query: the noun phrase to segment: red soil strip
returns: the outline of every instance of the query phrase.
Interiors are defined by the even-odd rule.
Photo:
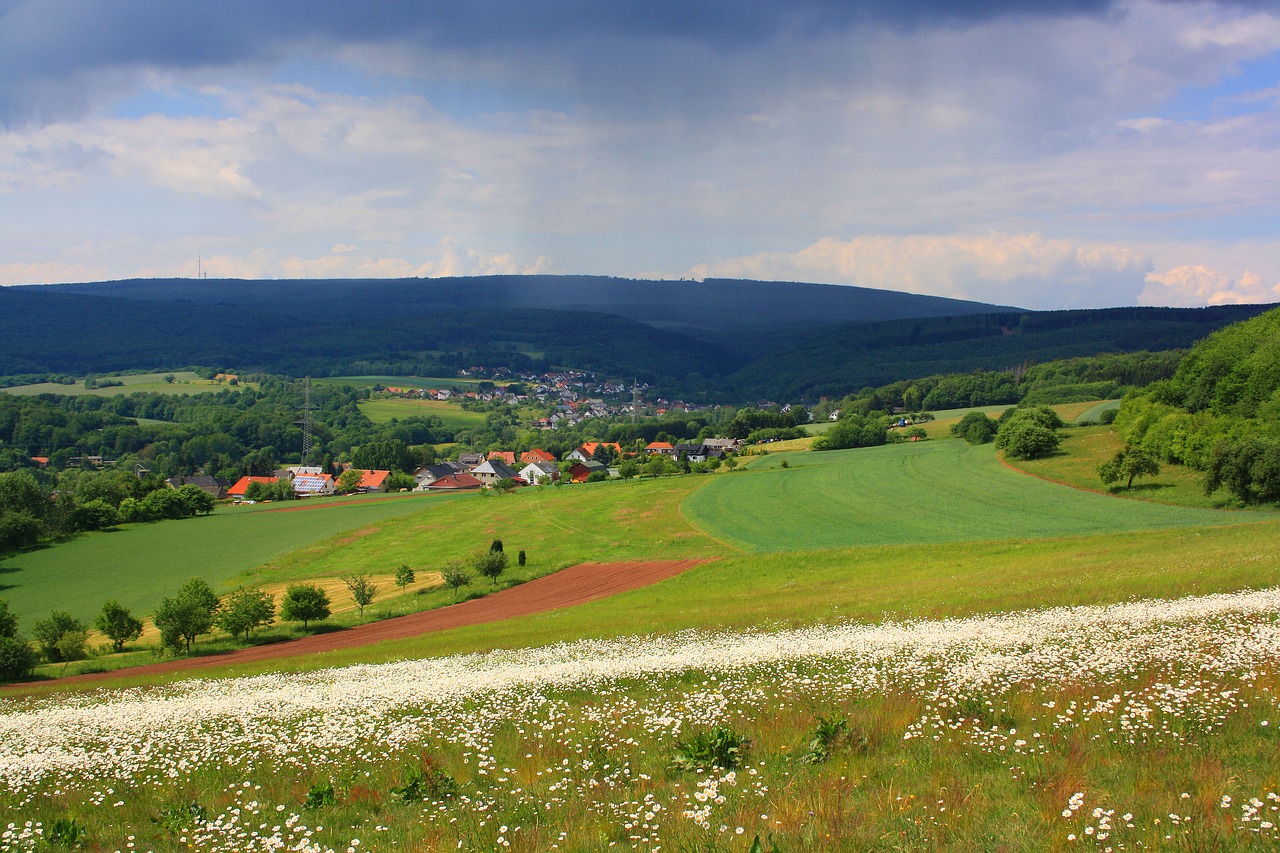
[[[413,638],[427,633],[509,619],[574,606],[650,585],[681,573],[706,561],[690,559],[684,560],[617,563],[583,563],[485,596],[438,609],[383,620],[346,629],[285,642],[256,646],[199,658],[174,660],[100,673],[92,673],[58,679],[58,683],[96,681],[124,676],[147,675],[242,664],[274,659],[317,654],[392,640]]]

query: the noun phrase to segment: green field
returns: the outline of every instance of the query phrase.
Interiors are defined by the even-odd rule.
[[[938,440],[835,452],[775,454],[753,461],[742,471],[719,478],[689,497],[684,512],[700,529],[732,546],[755,552],[867,546],[1075,536],[1123,531],[1215,525],[1225,522],[1221,512],[1126,502],[1030,478],[1001,465],[990,446],[972,447],[958,440]]]
[[[323,501],[222,508],[210,516],[140,525],[84,535],[60,544],[12,556],[0,562],[0,592],[26,625],[57,607],[87,622],[91,622],[105,600],[113,597],[137,613],[147,613],[189,577],[201,576],[222,592],[234,588],[246,572],[319,541],[365,536],[395,517],[411,513],[429,513],[454,500],[450,496],[418,495],[370,499],[328,507]],[[303,508],[299,511],[273,511],[280,508]]]
[[[0,768],[31,786],[0,791],[0,826],[54,828],[74,818],[94,849],[423,849],[868,850],[1275,849],[1280,795],[1275,613],[1265,591],[1280,584],[1280,519],[1274,514],[1165,506],[1070,489],[1002,466],[991,449],[949,439],[828,453],[770,453],[732,472],[438,499],[409,498],[294,513],[226,513],[220,535],[198,541],[189,534],[221,516],[132,528],[25,555],[24,559],[95,541],[62,569],[59,591],[81,582],[105,543],[134,556],[109,574],[127,580],[149,565],[203,558],[245,550],[231,582],[268,583],[407,564],[432,569],[503,539],[506,551],[528,550],[528,577],[580,561],[696,557],[709,562],[648,588],[573,608],[317,656],[200,671],[201,680],[157,690],[106,691],[54,681],[5,690],[0,707]],[[715,724],[745,739],[735,774],[700,758],[682,770],[674,761]],[[1110,450],[1106,430],[1064,429],[1064,452],[1046,463],[1085,472]],[[295,547],[270,554],[243,549],[278,521],[297,524]],[[1263,603],[1237,611],[1177,598],[1260,589]],[[111,686],[164,685],[178,678],[119,673]],[[374,516],[396,503],[409,512]],[[430,785],[401,794],[415,778]]]
[[[387,423],[394,419],[398,420],[415,417],[439,417],[447,429],[462,429],[484,425],[486,413],[463,410],[459,404],[447,401],[406,399],[400,398],[380,398],[361,402],[358,405],[363,414],[375,423]]]
[[[83,380],[67,385],[56,383],[42,383],[0,389],[0,393],[6,393],[18,396],[32,396],[40,394],[107,396],[116,396],[143,392],[165,394],[192,394],[209,393],[228,388],[227,382],[201,378],[192,372],[174,371],[175,382],[165,382],[164,377],[170,373],[137,374],[99,377],[100,379],[123,382],[123,385],[104,388],[86,389]]]

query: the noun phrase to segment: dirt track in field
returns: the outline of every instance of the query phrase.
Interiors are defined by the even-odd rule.
[[[186,671],[322,653],[398,639],[408,639],[432,632],[498,621],[574,606],[650,585],[678,574],[704,562],[700,559],[615,563],[584,563],[478,598],[445,607],[285,642],[252,647],[204,657],[166,661],[102,673],[93,673],[59,679],[59,683],[99,681],[117,677]]]

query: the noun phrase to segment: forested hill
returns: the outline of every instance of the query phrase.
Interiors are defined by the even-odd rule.
[[[837,397],[865,386],[876,387],[904,379],[977,370],[1010,370],[1020,365],[1109,353],[1185,349],[1222,327],[1256,316],[1272,307],[1264,305],[1232,305],[1198,309],[1149,307],[1037,312],[996,312],[966,316],[852,324],[824,328],[802,337],[775,335],[753,342],[760,356],[732,374],[727,381],[746,398],[813,399],[823,395]],[[778,337],[789,339],[779,347]]]
[[[969,301],[857,287],[802,283],[710,279],[701,281],[637,280],[597,276],[510,275],[424,279],[296,280],[275,281],[155,279],[44,286],[38,290],[57,293],[82,294],[171,303],[232,305],[305,321],[329,323],[339,316],[357,322],[412,316],[454,315],[503,309],[573,311],[609,314],[666,329],[694,331],[761,331],[827,324],[983,313],[1002,307]]]
[[[650,383],[661,396],[729,403],[838,397],[866,386],[956,371],[1005,369],[1023,363],[1104,353],[1186,348],[1214,330],[1261,312],[1265,306],[1228,306],[1206,309],[1131,308],[1090,311],[1030,312],[940,298],[840,286],[714,280],[705,282],[636,281],[584,276],[499,276],[462,279],[327,281],[149,280],[0,288],[0,375],[76,374],[199,366],[302,376],[353,375],[447,376],[473,364],[522,372],[568,367],[594,371],[604,377]]]

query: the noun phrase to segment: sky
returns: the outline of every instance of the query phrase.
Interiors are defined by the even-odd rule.
[[[0,285],[148,277],[325,278],[557,273],[669,279],[738,278],[854,285],[1045,309],[1280,301],[1280,4],[1274,0],[635,0],[390,0],[365,4],[333,0],[0,0]]]

